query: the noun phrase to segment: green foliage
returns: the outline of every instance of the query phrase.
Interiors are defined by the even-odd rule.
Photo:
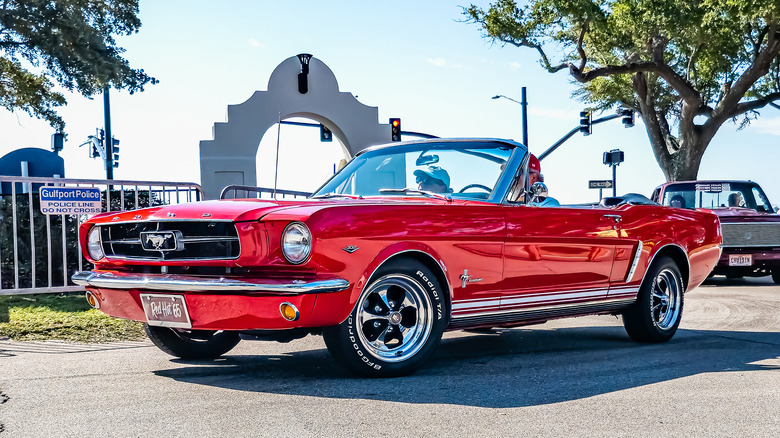
[[[6,309],[7,320],[0,319],[0,337],[5,337],[20,341],[27,340],[59,340],[79,342],[106,342],[144,339],[144,334],[141,323],[111,317],[89,307],[82,292],[70,294],[48,294],[17,296],[0,296],[0,308]]]
[[[127,35],[137,32],[141,24],[138,18],[138,0],[3,0],[0,4],[0,59],[0,105],[9,110],[19,109],[33,116],[47,120],[56,129],[63,130],[64,122],[56,113],[55,108],[66,104],[64,96],[54,90],[54,81],[69,91],[76,91],[86,96],[91,96],[110,86],[132,92],[141,91],[147,83],[157,83],[156,79],[148,75],[141,69],[132,69],[122,55],[125,50],[115,44],[114,35]]]
[[[473,5],[463,10],[465,15],[480,26],[486,37],[498,42],[536,50],[545,69],[555,72],[566,69],[581,86],[573,94],[594,108],[606,109],[618,105],[634,108],[642,114],[656,155],[668,177],[696,174],[702,153],[723,122],[740,118],[746,124],[758,109],[780,98],[780,2],[776,0],[530,0],[520,6],[513,0],[498,0],[485,10]],[[695,116],[704,116],[709,119],[699,128],[694,122]],[[668,126],[678,125],[680,141],[674,138]]]

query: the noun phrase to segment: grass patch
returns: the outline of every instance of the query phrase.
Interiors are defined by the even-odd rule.
[[[0,338],[4,337],[19,341],[42,340],[59,340],[73,342],[95,343],[144,339],[145,335],[141,323],[108,316],[97,310],[91,308],[86,302],[83,293],[0,296]]]

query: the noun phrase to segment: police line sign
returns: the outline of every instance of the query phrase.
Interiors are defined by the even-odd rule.
[[[41,213],[50,215],[91,214],[97,214],[102,212],[102,195],[100,189],[96,188],[72,188],[43,186],[39,190]]]

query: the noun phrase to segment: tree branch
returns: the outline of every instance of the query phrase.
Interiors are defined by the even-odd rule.
[[[730,118],[738,116],[747,112],[759,109],[767,105],[771,105],[778,108],[778,106],[772,102],[780,99],[780,92],[775,92],[767,95],[761,98],[746,102],[741,103],[736,106],[731,112],[728,117]]]
[[[517,47],[525,47],[535,49],[539,54],[542,60],[542,62],[546,70],[551,73],[555,73],[561,70],[568,68],[571,64],[567,63],[562,63],[554,67],[550,62],[548,57],[540,45],[529,41],[525,39],[518,41],[509,37],[500,37],[499,40],[505,43],[511,44]]]
[[[778,93],[773,93],[763,98],[740,104],[739,102],[756,82],[769,71],[772,62],[780,51],[780,41],[777,37],[777,22],[771,22],[768,27],[766,45],[756,55],[752,63],[733,84],[717,104],[712,116],[705,125],[711,125],[713,130],[718,128],[725,120],[744,113],[753,109],[760,108],[778,98],[766,99]]]
[[[588,21],[584,22],[577,44],[577,50],[580,56],[581,60],[579,68],[580,72],[584,71],[587,61],[587,56],[583,48],[583,43],[584,37],[589,28]]]

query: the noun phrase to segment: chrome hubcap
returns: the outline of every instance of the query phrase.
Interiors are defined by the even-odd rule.
[[[658,274],[655,280],[651,294],[650,309],[654,324],[660,329],[666,330],[674,326],[678,318],[680,311],[680,305],[682,290],[682,286],[678,278],[673,271],[669,269],[665,269]]]
[[[432,305],[429,296],[419,283],[409,276],[398,274],[383,276],[361,295],[357,307],[357,330],[362,343],[373,356],[388,362],[398,362],[408,359],[420,350],[430,335],[433,319]]]

